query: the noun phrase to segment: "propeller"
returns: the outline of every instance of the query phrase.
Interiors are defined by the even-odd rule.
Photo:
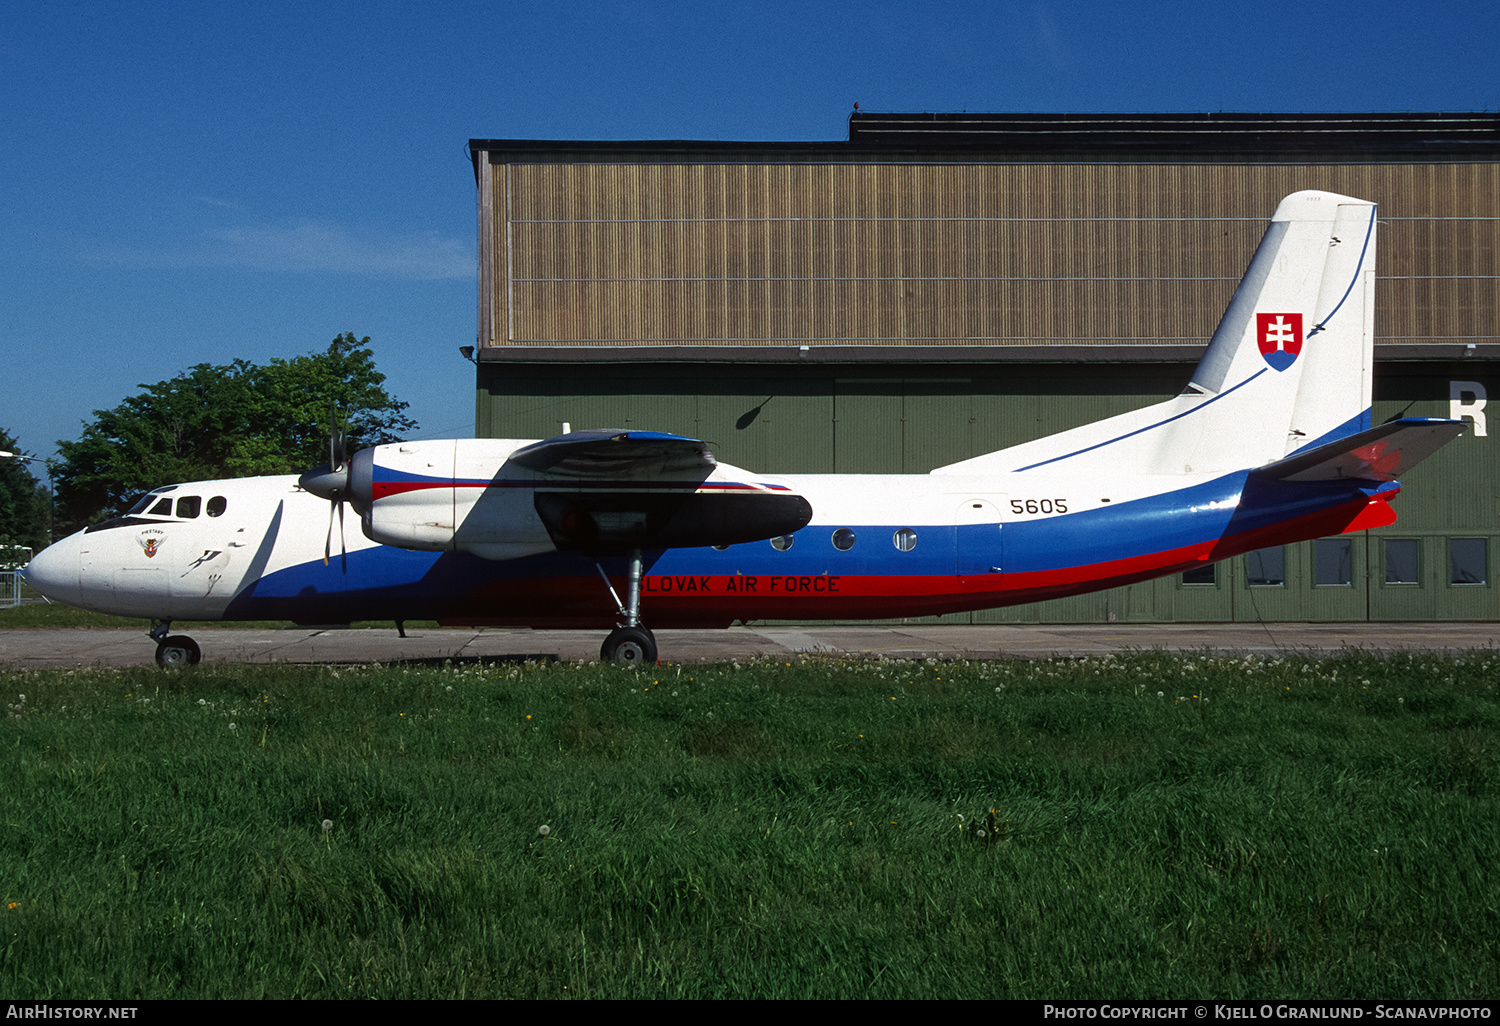
[[[330,518],[325,544],[324,565],[329,565],[331,553],[331,538],[336,508],[341,538],[341,569],[347,573],[347,552],[344,533],[344,503],[353,499],[351,464],[347,451],[347,437],[330,405],[329,461],[301,474],[297,482],[304,490],[330,501]]]

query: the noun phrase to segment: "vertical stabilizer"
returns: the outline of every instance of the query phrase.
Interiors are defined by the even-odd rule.
[[[942,468],[937,473],[1023,472],[1042,469],[1066,473],[1200,474],[1259,467],[1300,449],[1369,427],[1371,400],[1372,324],[1375,258],[1375,204],[1318,190],[1290,194],[1281,202],[1185,392],[1173,400]]]
[[[1254,466],[1275,460],[1305,445],[1369,426],[1375,239],[1375,205],[1328,192],[1304,191],[1284,198],[1192,379],[1192,386],[1208,395],[1226,397],[1205,424],[1194,453],[1198,464],[1223,463],[1211,454],[1239,452],[1231,465]]]

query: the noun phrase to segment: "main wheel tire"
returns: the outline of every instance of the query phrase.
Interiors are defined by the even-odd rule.
[[[601,646],[601,657],[603,661],[632,666],[639,665],[653,665],[657,662],[658,654],[654,636],[648,629],[637,627],[621,627],[611,632]]]
[[[157,664],[164,669],[177,668],[199,664],[201,660],[201,651],[196,642],[188,636],[177,635],[167,637],[158,644],[155,656]]]

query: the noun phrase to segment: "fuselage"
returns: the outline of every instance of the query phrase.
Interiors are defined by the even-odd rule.
[[[1058,475],[764,476],[721,465],[706,485],[741,480],[793,490],[809,500],[813,520],[791,535],[725,546],[645,551],[641,617],[652,627],[713,626],[760,619],[848,619],[926,615],[1025,603],[1146,580],[1257,548],[1352,530],[1400,486],[1361,480],[1289,485],[1261,482],[1244,471],[1217,475],[1132,478],[1106,484]],[[159,490],[135,512],[76,533],[38,554],[26,571],[29,583],[50,598],[104,612],[157,619],[284,619],[304,623],[337,623],[357,619],[434,619],[450,624],[609,627],[620,611],[600,571],[622,592],[626,561],[555,549],[541,526],[523,524],[533,496],[510,488],[505,521],[519,543],[483,548],[493,559],[457,548],[422,550],[374,543],[352,513],[345,524],[330,503],[303,490],[291,476],[192,483]],[[455,542],[490,492],[479,480],[468,503],[457,502]]]

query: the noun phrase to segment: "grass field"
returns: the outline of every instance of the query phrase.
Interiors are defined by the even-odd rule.
[[[13,998],[294,997],[1500,997],[1500,653],[1468,658],[1220,659],[1163,655],[1031,663],[796,662],[626,670],[597,665],[320,668],[256,667],[6,674],[0,854],[0,991]]]

